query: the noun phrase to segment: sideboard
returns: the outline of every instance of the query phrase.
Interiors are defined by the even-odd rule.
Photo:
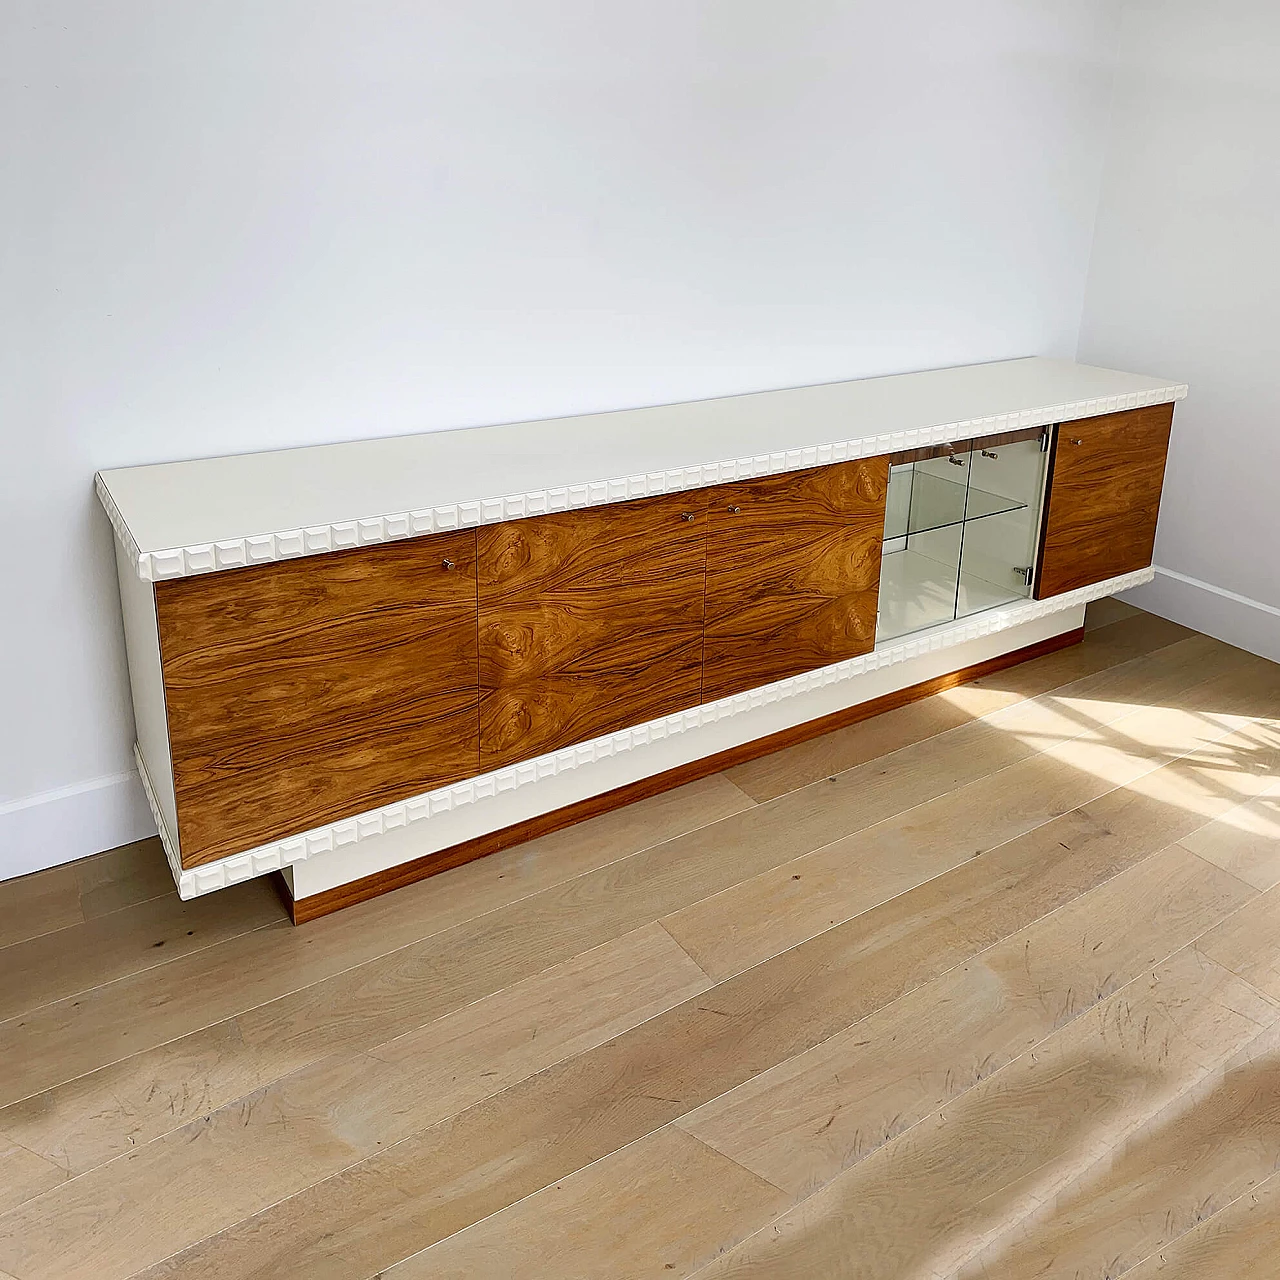
[[[103,471],[95,486],[114,528],[141,776],[181,895],[189,898],[253,876],[282,871],[297,922],[1079,638],[1085,602],[1148,581],[1172,414],[1186,386],[1057,360],[1033,358],[619,412]]]

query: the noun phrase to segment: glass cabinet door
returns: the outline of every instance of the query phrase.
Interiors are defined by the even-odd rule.
[[[877,644],[1030,596],[1047,456],[1042,447],[1042,431],[1011,440],[998,437],[891,467],[882,566]]]

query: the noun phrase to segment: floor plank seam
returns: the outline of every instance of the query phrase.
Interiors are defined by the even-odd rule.
[[[711,975],[706,970],[688,950],[680,943],[663,923],[663,919],[659,918],[650,923],[656,924],[680,951],[703,975],[712,988],[716,985],[718,980]]]

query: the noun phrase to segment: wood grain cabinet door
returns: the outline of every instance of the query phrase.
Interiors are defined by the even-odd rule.
[[[1151,565],[1173,410],[1171,403],[1065,423],[1058,427],[1051,468],[1035,596],[1042,599]]]
[[[470,530],[157,583],[156,602],[183,866],[194,866],[472,776],[478,771],[475,532]]]
[[[712,490],[708,523],[704,701],[710,701],[864,653],[874,648],[889,459],[882,456],[726,485]]]
[[[483,527],[479,530],[480,744],[482,767],[486,770],[523,760],[696,705],[700,698],[706,521],[705,492],[664,496],[548,515]]]

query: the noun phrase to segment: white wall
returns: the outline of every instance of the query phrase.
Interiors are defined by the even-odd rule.
[[[1079,350],[1079,359],[1174,376],[1191,384],[1191,396],[1177,411],[1155,556],[1160,571],[1155,582],[1131,595],[1135,603],[1280,661],[1280,233],[1280,5],[1270,0],[1129,0],[1122,25],[1112,137],[1102,194]]]
[[[150,829],[129,764],[132,730],[108,527],[91,496],[91,474],[100,467],[602,409],[1038,353],[1074,354],[1103,156],[1115,24],[1113,0],[901,0],[646,0],[478,0],[216,0],[9,0],[0,10],[0,427],[5,465],[0,470],[0,671],[0,876],[92,852]]]

